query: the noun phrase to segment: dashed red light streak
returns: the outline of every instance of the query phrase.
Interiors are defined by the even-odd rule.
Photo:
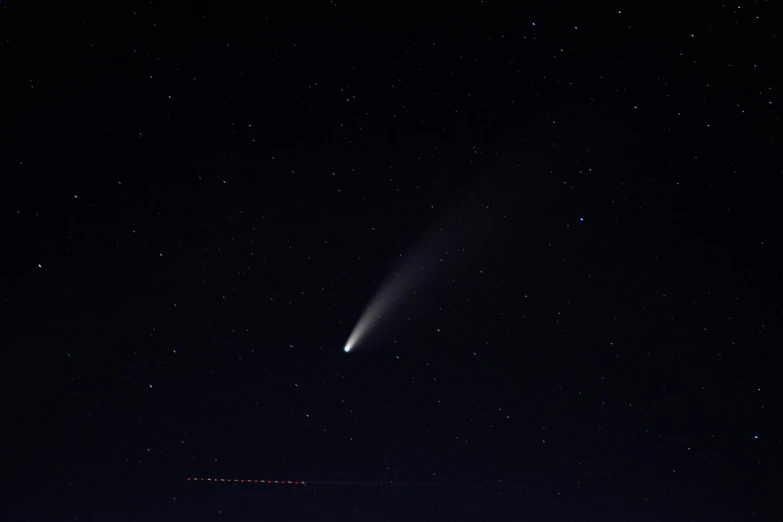
[[[217,482],[230,483],[245,483],[274,484],[297,485],[306,485],[305,481],[278,480],[246,479],[237,479],[215,478],[207,478],[187,477],[187,481],[208,482],[219,483]]]

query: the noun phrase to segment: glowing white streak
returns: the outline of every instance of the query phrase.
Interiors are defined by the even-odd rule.
[[[390,277],[385,284],[372,299],[355,326],[345,345],[344,350],[349,353],[357,344],[376,324],[377,320],[383,318],[400,303],[403,298],[412,292],[414,286],[423,283],[422,278],[431,274],[428,268],[432,268],[437,261],[439,249],[443,247],[445,235],[441,233],[436,236],[435,240],[423,245],[415,251],[403,257],[404,262],[401,268]]]
[[[485,201],[493,201],[502,216],[505,212],[500,208],[510,208],[506,205],[515,205],[515,201],[507,196],[514,193],[501,184],[491,183],[470,193],[441,218],[435,224],[424,236],[425,242],[415,250],[403,256],[403,264],[372,299],[351,333],[344,347],[345,352],[351,351],[376,325],[376,321],[392,310],[399,307],[400,301],[423,283],[437,281],[438,277],[433,277],[437,269],[443,265],[444,258],[450,246],[461,243],[468,247],[468,251],[461,247],[457,260],[463,267],[469,259],[474,256],[496,231]],[[460,268],[452,267],[451,272]],[[423,281],[427,277],[431,281]]]
[[[406,278],[404,272],[403,275],[398,275],[372,299],[370,303],[361,316],[346,342],[344,350],[348,352],[363,338],[370,329],[375,326],[375,322],[383,316],[385,311],[389,310],[398,301],[407,285],[406,283],[410,282],[410,277]]]

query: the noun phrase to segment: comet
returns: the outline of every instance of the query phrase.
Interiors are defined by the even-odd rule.
[[[413,256],[403,265],[402,269],[395,273],[371,300],[349,336],[344,348],[344,352],[349,352],[357,346],[371,330],[375,328],[381,320],[397,306],[399,302],[418,281],[416,274],[419,256]]]
[[[473,208],[479,205],[472,199],[468,199],[437,220],[426,234],[419,245],[400,255],[400,263],[369,302],[348,338],[343,349],[348,353],[362,343],[369,333],[379,326],[379,322],[391,316],[393,312],[400,309],[405,299],[441,279],[435,274],[444,268],[444,258],[448,258],[450,270],[464,269],[464,262],[478,250],[477,246],[481,243],[481,220],[475,218]],[[461,245],[459,258],[456,253],[447,254],[456,244]],[[466,214],[472,217],[466,219]]]
[[[375,296],[371,300],[346,341],[344,351],[349,352],[355,348],[365,337],[399,302],[417,280],[415,276],[416,264],[412,259],[403,265],[402,269],[394,274]]]
[[[475,181],[457,196],[456,201],[432,222],[416,247],[412,248],[400,255],[399,263],[367,305],[344,345],[344,352],[352,352],[364,342],[370,333],[377,329],[387,319],[402,308],[407,298],[424,291],[426,287],[461,277],[493,242],[502,241],[512,230],[510,217],[516,214],[520,206],[518,197],[506,181],[514,178],[489,173]],[[447,277],[442,277],[445,270]]]

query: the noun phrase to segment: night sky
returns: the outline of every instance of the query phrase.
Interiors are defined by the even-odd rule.
[[[5,521],[564,521],[701,521],[782,520],[775,484],[781,468],[780,302],[780,144],[779,19],[767,1],[675,8],[600,1],[577,7],[545,2],[512,8],[504,2],[468,2],[447,8],[359,7],[338,1],[267,6],[262,3],[137,2],[1,2],[0,7],[0,210],[2,217],[0,348],[2,411],[0,520]],[[347,354],[343,348],[357,323],[363,332]]]

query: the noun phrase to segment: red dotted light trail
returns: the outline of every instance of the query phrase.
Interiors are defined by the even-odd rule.
[[[350,481],[328,480],[310,480],[306,481],[292,480],[252,479],[239,479],[217,478],[195,477],[186,477],[186,481],[193,482],[226,483],[237,484],[243,484],[288,485],[294,485],[305,486],[310,485],[333,486],[386,486],[407,487],[430,488],[441,488],[466,487],[470,488],[479,487],[481,485],[469,484],[441,483],[394,482],[396,481]],[[504,484],[507,488],[510,485]],[[497,485],[501,485],[499,480]]]
[[[243,483],[274,484],[297,485],[306,485],[306,481],[276,480],[248,479],[237,479],[215,478],[207,478],[187,477],[187,481],[222,483]]]

